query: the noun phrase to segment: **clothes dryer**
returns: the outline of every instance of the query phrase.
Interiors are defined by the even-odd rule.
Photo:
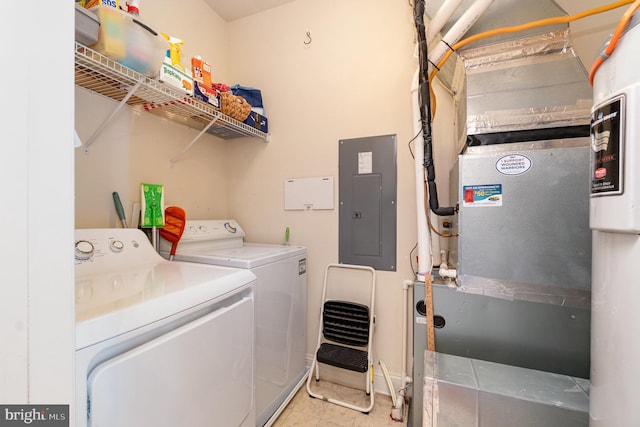
[[[178,245],[174,260],[246,269],[257,276],[255,291],[256,326],[256,425],[260,427],[271,423],[291,399],[306,377],[307,278],[306,273],[306,248],[301,246],[244,243],[245,232],[235,220],[187,220],[183,235]],[[171,245],[168,241],[160,239],[160,254],[168,258]]]

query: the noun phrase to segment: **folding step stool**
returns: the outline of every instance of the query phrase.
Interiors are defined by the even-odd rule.
[[[375,288],[376,282],[375,271],[372,267],[344,264],[329,264],[325,271],[320,319],[320,330],[318,336],[318,343],[307,381],[307,391],[310,396],[365,413],[369,412],[374,407],[373,376],[373,328],[375,320],[374,311]],[[320,380],[320,364],[330,365],[335,367],[365,374],[365,391],[369,399],[369,406],[360,406],[316,393],[311,390],[311,372],[315,372],[315,382]],[[366,284],[367,296],[357,295],[363,293]]]

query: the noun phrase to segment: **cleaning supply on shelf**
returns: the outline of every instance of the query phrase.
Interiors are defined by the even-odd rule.
[[[141,204],[142,202],[141,212],[142,220],[140,225],[142,228],[163,227],[164,225],[164,197],[163,186],[160,184],[141,183]]]
[[[140,0],[132,0],[131,3],[127,2],[126,4],[127,8],[127,12],[133,15],[138,16],[139,14],[139,8]]]
[[[184,41],[175,37],[168,35],[162,32],[161,34],[169,44],[169,49],[167,50],[167,54],[165,58],[165,63],[167,58],[169,58],[169,63],[174,67],[178,68],[184,72],[185,72],[185,67],[181,63],[181,51]]]

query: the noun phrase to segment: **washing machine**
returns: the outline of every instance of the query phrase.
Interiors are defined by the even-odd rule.
[[[75,231],[76,400],[75,425],[79,427],[113,426],[124,427],[152,426],[157,427],[208,427],[212,425],[251,427],[255,426],[254,371],[254,295],[255,275],[247,270],[164,260],[155,250],[144,233],[135,229],[84,229]]]
[[[175,260],[245,269],[254,273],[257,278],[255,289],[256,321],[256,425],[260,427],[271,424],[303,383],[306,376],[306,341],[307,307],[306,247],[298,246],[249,243],[244,241],[245,233],[235,220],[187,220],[185,229],[176,251]],[[160,254],[168,259],[171,245],[168,241],[160,239]]]

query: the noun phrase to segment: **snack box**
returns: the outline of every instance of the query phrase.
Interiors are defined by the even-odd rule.
[[[164,61],[160,70],[159,80],[176,88],[189,95],[193,96],[194,90],[193,78],[177,67],[171,65],[170,61]]]
[[[202,101],[210,104],[217,108],[220,108],[220,92],[214,89],[212,89],[194,80],[193,83],[193,97]]]
[[[193,57],[191,61],[192,73],[193,80],[207,87],[212,88],[212,74],[211,65],[199,57]]]
[[[118,0],[86,0],[82,2],[84,7],[89,8],[99,5],[103,5],[111,7],[118,9],[120,9],[120,5]]]
[[[149,77],[157,77],[164,60],[169,44],[160,34],[144,24],[135,16],[110,6],[99,5],[89,9],[97,15],[100,21],[100,26],[97,42],[89,47],[133,70]]]
[[[255,111],[251,111],[248,117],[243,122],[248,125],[265,133],[268,133],[268,119]]]

